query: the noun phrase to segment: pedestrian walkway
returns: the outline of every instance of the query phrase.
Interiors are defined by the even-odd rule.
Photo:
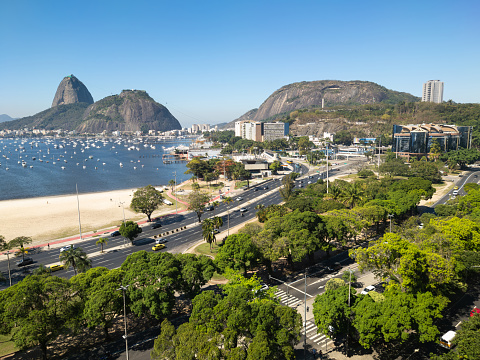
[[[326,351],[334,348],[335,346],[333,340],[329,338],[325,335],[317,332],[317,327],[313,320],[307,320],[302,329],[301,334],[305,336],[305,329],[306,331],[306,335],[307,339],[318,345],[320,350]]]
[[[277,289],[275,295],[278,299],[279,298],[281,304],[291,307],[295,307],[302,303],[303,301],[291,295],[280,289]]]

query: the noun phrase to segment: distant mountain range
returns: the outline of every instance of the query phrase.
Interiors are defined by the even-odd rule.
[[[99,133],[103,131],[146,131],[150,130],[165,131],[177,129],[181,129],[181,125],[168,109],[154,100],[144,90],[124,90],[118,95],[109,96],[94,103],[93,98],[85,85],[73,75],[66,77],[60,82],[52,103],[52,107],[34,115],[14,120],[9,117],[0,124],[0,129],[8,129],[13,130],[27,127],[31,128],[51,130],[61,129],[66,130],[75,130],[80,133]]]
[[[0,123],[2,122],[11,121],[15,119],[13,118],[12,118],[8,115],[6,114],[0,114]]]
[[[236,121],[245,120],[262,121],[275,119],[296,110],[311,108],[322,108],[322,99],[325,108],[340,105],[362,105],[374,103],[379,103],[396,104],[404,101],[411,102],[420,101],[420,98],[408,93],[391,90],[372,82],[364,81],[354,81],[322,80],[321,81],[301,82],[290,84],[283,87],[276,91],[265,100],[258,109],[253,109],[228,124],[224,127],[233,128]]]

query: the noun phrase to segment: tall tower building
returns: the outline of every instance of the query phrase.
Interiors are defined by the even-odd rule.
[[[423,84],[423,89],[422,100],[423,102],[427,102],[442,103],[443,99],[443,93],[444,83],[439,80],[430,80]]]

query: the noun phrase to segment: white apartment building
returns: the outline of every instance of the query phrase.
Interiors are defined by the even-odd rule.
[[[241,137],[243,139],[247,139],[260,142],[262,139],[262,125],[260,122],[244,121],[235,122],[235,136]]]
[[[443,101],[443,95],[444,83],[439,80],[430,80],[423,84],[422,102],[427,102],[442,103]]]

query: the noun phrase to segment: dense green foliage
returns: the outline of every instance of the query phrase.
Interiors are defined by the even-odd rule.
[[[222,295],[216,294],[212,291],[204,291],[194,299],[192,313],[189,321],[176,329],[166,320],[162,323],[161,332],[154,344],[154,348],[151,353],[152,359],[168,359],[173,360],[182,359],[246,359],[259,360],[282,359],[294,359],[294,347],[300,339],[301,317],[294,309],[278,304],[271,295],[261,296],[257,291],[251,291],[260,288],[258,280],[242,279],[237,277],[233,284],[229,284]]]
[[[146,186],[138,189],[134,192],[130,207],[133,211],[142,213],[147,215],[149,223],[151,220],[151,214],[160,207],[163,203],[163,196],[161,192],[156,189],[151,184]]]

